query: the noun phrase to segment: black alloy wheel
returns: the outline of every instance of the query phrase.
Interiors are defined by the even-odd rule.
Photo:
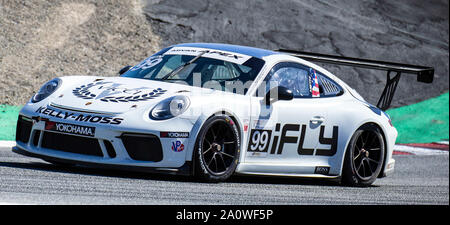
[[[373,125],[365,125],[358,129],[353,135],[346,153],[343,174],[343,182],[352,186],[360,186],[364,187],[369,186],[376,180],[382,168],[385,156],[384,139],[379,129]]]
[[[231,176],[236,168],[240,150],[240,136],[236,125],[230,117],[225,115],[218,116],[214,116],[206,121],[198,136],[196,147],[195,162],[196,174],[204,180],[212,182],[217,182],[225,180]]]

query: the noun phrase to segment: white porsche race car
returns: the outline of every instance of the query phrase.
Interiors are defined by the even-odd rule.
[[[384,110],[389,107],[401,73],[415,74],[420,82],[432,83],[434,68],[285,50],[272,51],[249,47],[221,44],[191,43],[171,46],[156,53],[135,66],[124,67],[119,73],[119,77],[84,76],[66,76],[47,81],[20,111],[17,126],[15,152],[26,156],[37,157],[55,164],[86,165],[144,171],[194,175],[208,181],[222,181],[235,174],[336,178],[349,185],[368,186],[377,179],[393,172],[395,163],[392,154],[397,132]],[[388,80],[377,107],[368,103],[353,89],[325,69],[308,61],[346,65],[388,71]],[[392,79],[390,73],[397,73]]]

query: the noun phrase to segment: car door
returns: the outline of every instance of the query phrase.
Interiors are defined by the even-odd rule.
[[[262,164],[265,166],[260,168],[261,172],[305,174],[314,173],[314,169],[316,165],[327,164],[314,155],[334,153],[326,149],[318,149],[319,139],[325,144],[333,142],[330,138],[325,135],[336,135],[334,131],[330,131],[327,126],[327,104],[321,104],[317,95],[313,96],[312,91],[316,89],[312,88],[317,80],[313,75],[315,71],[301,64],[290,62],[283,62],[275,65],[267,75],[258,90],[258,94],[251,98],[251,107],[252,111],[250,125],[249,136],[245,162]],[[281,86],[290,89],[293,95],[293,100],[281,100],[275,101],[268,105],[262,96],[276,86]]]

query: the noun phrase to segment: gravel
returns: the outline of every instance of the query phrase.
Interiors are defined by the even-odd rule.
[[[34,1],[0,0],[0,104],[23,105],[42,84],[55,77],[80,74],[89,75],[116,76],[118,71],[125,65],[132,65],[137,63],[147,56],[159,50],[160,38],[152,32],[151,25],[142,12],[143,4],[138,0],[127,1],[117,0],[100,1],[92,0],[80,1],[64,0]]]

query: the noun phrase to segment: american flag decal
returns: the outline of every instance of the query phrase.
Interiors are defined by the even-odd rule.
[[[320,94],[318,80],[316,71],[313,69],[311,69],[311,73],[312,77],[311,86],[312,97],[320,97]]]

